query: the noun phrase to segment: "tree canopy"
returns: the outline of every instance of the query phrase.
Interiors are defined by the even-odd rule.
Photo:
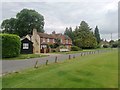
[[[96,26],[94,34],[97,40],[98,45],[99,44],[101,40],[100,37],[98,26]]]
[[[82,21],[79,27],[76,27],[74,33],[74,38],[75,36],[74,43],[75,45],[81,48],[95,48],[97,44],[96,39],[92,31],[91,30],[91,29],[88,24],[84,21]]]
[[[72,27],[68,27],[70,28],[66,27],[64,34],[65,35],[69,36],[73,42],[74,39],[74,34],[72,30]]]
[[[40,14],[34,10],[25,9],[21,10],[21,11],[17,13],[16,18],[12,18],[4,20],[1,25],[1,27],[3,30],[3,32],[8,33],[13,33],[19,35],[21,37],[26,35],[27,34],[31,34],[34,27],[35,28],[36,28],[38,32],[44,32],[44,28],[43,30],[44,26],[44,17]]]

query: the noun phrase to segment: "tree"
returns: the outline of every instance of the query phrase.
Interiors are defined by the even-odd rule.
[[[99,44],[101,40],[100,37],[99,30],[97,26],[96,26],[94,34],[97,40],[98,45]]]
[[[74,30],[75,35],[74,33],[75,37],[74,44],[79,47],[82,48],[95,48],[97,43],[96,40],[96,38],[94,36],[92,31],[91,30],[91,29],[88,24],[84,21],[83,20],[78,28],[76,26],[75,32]]]
[[[11,19],[7,19],[2,22],[1,27],[3,29],[3,33],[11,33],[11,34],[15,33],[16,23],[16,19],[14,18],[9,18]]]
[[[44,17],[40,14],[34,10],[24,9],[22,10],[18,13],[17,12],[16,18],[7,19],[3,21],[1,27],[3,30],[3,32],[8,33],[13,33],[19,35],[20,37],[24,36],[28,34],[31,34],[34,27],[35,28],[36,28],[38,32],[44,32],[44,28],[43,30],[44,24]]]
[[[74,34],[72,30],[72,27],[67,28],[67,26],[64,33],[64,35],[66,35],[70,37],[73,42],[74,39]]]
[[[61,42],[59,38],[57,38],[55,39],[54,48],[55,48],[59,47],[61,44]]]

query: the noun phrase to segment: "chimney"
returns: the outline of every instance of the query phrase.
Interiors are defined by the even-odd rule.
[[[33,31],[33,35],[36,35],[37,33],[37,29],[34,28]]]
[[[52,34],[56,34],[55,30],[54,32],[53,30]]]

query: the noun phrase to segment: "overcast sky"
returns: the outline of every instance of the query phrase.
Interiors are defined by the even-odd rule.
[[[111,36],[111,32],[112,34],[112,38],[116,40],[118,37],[118,1],[120,0],[72,0],[68,2],[68,0],[60,0],[63,2],[61,2],[57,0],[46,0],[46,2],[42,2],[42,0],[41,1],[41,2],[37,0],[31,0],[28,2],[23,2],[26,0],[21,1],[17,0],[17,2],[14,0],[11,1],[15,1],[13,2],[10,1],[12,0],[8,0],[4,1],[4,0],[2,2],[2,20],[13,17],[15,17],[16,14],[24,8],[33,9],[40,13],[40,14],[44,16],[45,22],[45,24],[44,29],[46,33],[52,33],[50,32],[55,31],[58,33],[64,33],[65,28],[70,26],[74,29],[77,26],[79,26],[81,21],[83,20],[87,22],[94,31],[95,26],[97,25],[99,29],[101,37],[102,38],[109,40],[110,40]]]

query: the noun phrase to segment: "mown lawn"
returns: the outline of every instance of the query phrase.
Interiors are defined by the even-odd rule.
[[[113,50],[115,51],[100,54],[84,56],[75,58],[76,59],[66,60],[65,62],[56,64],[51,64],[47,66],[42,66],[37,69],[31,69],[23,71],[19,73],[16,73],[4,76],[3,79],[3,87],[6,88],[57,88],[55,87],[60,88],[117,88],[118,86],[118,55],[117,51]]]
[[[11,58],[3,58],[3,60],[23,60],[33,58],[38,58],[47,56],[48,55],[35,54],[20,54],[19,56]]]

